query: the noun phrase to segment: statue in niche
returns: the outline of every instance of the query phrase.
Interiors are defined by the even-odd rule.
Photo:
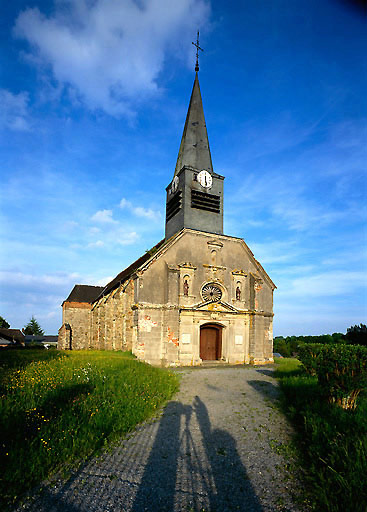
[[[241,290],[239,286],[237,286],[236,291],[236,300],[239,301],[241,300]]]
[[[189,294],[189,284],[186,278],[184,281],[183,290],[184,288],[184,296],[188,296]]]
[[[217,252],[214,250],[212,250],[211,253],[211,261],[212,265],[216,265],[217,263]]]

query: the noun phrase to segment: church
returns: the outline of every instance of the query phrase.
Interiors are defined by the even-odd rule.
[[[166,366],[192,366],[211,361],[233,364],[262,364],[273,362],[273,292],[276,287],[243,239],[223,234],[223,176],[214,172],[212,162],[199,83],[197,63],[195,78],[173,178],[166,189],[166,212],[165,237],[152,248],[120,273],[104,287],[76,285],[62,305],[63,323],[59,331],[58,349],[70,349],[131,350],[137,358],[153,365]]]

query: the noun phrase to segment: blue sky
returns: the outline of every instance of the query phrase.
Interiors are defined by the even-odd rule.
[[[274,335],[341,333],[349,326],[366,321],[367,303],[366,283],[367,51],[367,22],[362,13],[341,0],[276,0],[254,1],[156,0],[14,0],[2,5],[1,34],[0,107],[1,229],[0,314],[15,328],[22,328],[33,314],[48,334],[56,333],[61,324],[61,304],[75,283],[103,285],[164,236],[165,188],[172,179],[194,76],[195,48],[191,45],[200,26],[202,48],[199,76],[214,169],[226,177],[224,210],[225,234],[243,237],[278,287],[274,295]]]

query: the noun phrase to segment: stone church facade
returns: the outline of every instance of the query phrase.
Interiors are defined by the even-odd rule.
[[[132,350],[136,357],[151,364],[164,366],[199,365],[206,361],[220,361],[235,364],[272,362],[273,342],[272,330],[273,314],[273,293],[275,285],[242,239],[223,234],[223,176],[216,174],[213,169],[197,72],[194,84],[173,179],[166,189],[166,232],[163,240],[118,275],[104,288],[77,284],[63,303],[63,324],[59,331],[59,349],[74,349]]]

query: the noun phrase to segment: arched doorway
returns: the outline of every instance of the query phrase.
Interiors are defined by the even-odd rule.
[[[218,325],[214,324],[206,324],[200,327],[200,358],[203,360],[219,360],[222,355],[222,327]]]

